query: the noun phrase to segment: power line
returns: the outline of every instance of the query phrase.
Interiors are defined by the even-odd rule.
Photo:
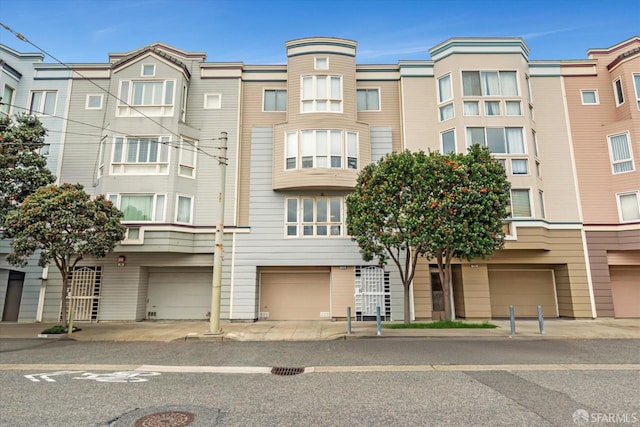
[[[86,77],[77,71],[73,70],[73,68],[45,50],[29,40],[22,34],[15,31],[0,21],[0,26],[1,26],[13,34],[19,39],[31,45],[60,64],[80,77],[98,88],[109,96],[115,98],[120,104],[125,105],[138,113],[143,117],[149,120],[163,129],[167,131],[172,135],[177,137],[189,144],[197,151],[201,151],[205,155],[217,159],[217,156],[208,153],[196,145],[185,139],[183,139],[181,135],[177,134],[157,121],[145,114],[137,108],[124,101],[109,91],[106,90],[92,80]]]
[[[133,135],[123,132],[118,131],[113,129],[75,120],[60,116],[53,115],[19,106],[14,104],[8,104],[0,101],[0,105],[6,105],[26,111],[44,116],[63,120],[110,132],[112,133],[112,137],[121,135],[126,138],[139,138],[139,136]],[[186,147],[181,147],[178,143],[180,141],[157,141],[168,146],[178,149],[182,149],[191,152],[205,151],[192,143],[188,143],[189,147],[193,147],[193,149]],[[53,132],[55,133],[102,138],[107,135],[90,134],[68,131],[59,131],[46,128],[47,132]],[[96,142],[83,142],[86,144],[100,144],[102,141]],[[205,140],[200,140],[197,142],[214,141],[216,139],[207,139]],[[180,136],[180,140],[187,142],[187,141]],[[217,157],[210,155],[210,157],[217,158]],[[219,147],[210,147],[214,149]]]

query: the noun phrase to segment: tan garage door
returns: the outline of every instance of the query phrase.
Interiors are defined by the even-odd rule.
[[[489,271],[489,281],[492,317],[509,317],[509,306],[513,304],[516,317],[537,317],[537,306],[541,304],[544,317],[558,317],[553,278],[553,272],[549,270],[511,270],[507,271]]]
[[[319,320],[328,318],[330,309],[330,276],[328,272],[262,272],[261,276],[260,301],[260,318],[271,320]]]
[[[614,311],[615,318],[640,318],[640,268],[633,267],[611,266],[610,273]]]

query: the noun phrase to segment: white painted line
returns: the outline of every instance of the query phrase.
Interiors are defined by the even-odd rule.
[[[141,371],[170,372],[191,373],[221,373],[244,374],[257,374],[270,373],[272,368],[271,367],[231,366],[172,366],[150,365],[143,365],[134,370]]]
[[[115,371],[136,370],[140,365],[91,364],[0,364],[0,370],[53,370],[57,371],[66,370],[74,370],[89,371],[93,370],[104,371]]]

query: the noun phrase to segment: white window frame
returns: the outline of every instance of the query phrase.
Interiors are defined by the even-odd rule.
[[[314,69],[317,70],[328,70],[329,68],[329,58],[327,57],[315,57],[314,60]],[[321,63],[323,61],[327,62],[325,66],[323,66],[319,65],[320,61]]]
[[[372,88],[366,87],[368,88],[358,88],[356,91],[356,97],[358,97],[358,92],[365,92],[365,100],[368,100],[368,95],[367,97],[369,91],[378,93],[377,94],[378,108],[376,109],[369,108],[368,101],[365,109],[360,109],[356,98],[357,109],[358,112],[381,112],[381,88]]]
[[[622,76],[620,76],[614,80],[612,81],[613,87],[614,97],[616,104],[617,108],[625,103],[624,94],[624,88],[622,84]]]
[[[286,112],[287,108],[287,89],[283,88],[265,88],[263,91],[262,111],[270,113],[273,112]],[[274,106],[275,104],[275,109],[271,110],[266,108],[267,92],[273,92],[275,99]],[[282,109],[278,109],[278,92],[283,92],[285,95],[285,104]]]
[[[339,75],[322,74],[324,75],[304,75],[300,77],[300,110],[301,114],[312,113],[343,113],[343,102],[344,94],[343,77]],[[339,97],[335,98],[331,96],[332,88],[332,81],[338,78],[339,86]],[[318,94],[318,81],[320,77],[326,79],[325,94]],[[305,98],[304,83],[306,79],[310,79],[311,83],[311,97]],[[326,109],[317,109],[322,103],[326,104]],[[305,105],[309,105],[311,109],[305,110]],[[334,104],[340,108],[333,110]]]
[[[360,166],[359,157],[359,132],[350,130],[338,129],[304,129],[295,131],[287,131],[284,135],[284,171],[301,170],[359,170]],[[305,142],[303,135],[311,133],[313,146],[312,167],[303,167],[303,157],[310,157],[310,155],[303,155],[305,151],[303,145]],[[332,157],[338,157],[337,152],[333,152],[332,148],[332,134],[336,132],[340,132],[340,167],[332,166]],[[318,133],[326,133],[326,151],[322,153],[318,152]],[[318,166],[318,158],[326,158],[326,166]],[[352,151],[351,142],[355,136],[355,156]],[[290,160],[293,167],[288,167]],[[350,166],[355,162],[356,168]]]
[[[191,195],[189,195],[178,193],[175,200],[175,219],[176,223],[181,224],[193,224],[194,201],[194,197]],[[189,216],[188,221],[179,221],[179,202],[181,198],[189,200]]]
[[[146,116],[155,117],[169,117],[175,115],[176,105],[176,92],[177,81],[174,79],[158,79],[148,78],[146,79],[125,79],[119,81],[118,92],[117,117],[142,117]],[[155,92],[152,91],[151,103],[144,103],[144,99],[149,90],[145,87],[143,89],[142,102],[138,104],[134,104],[135,90],[135,85],[153,84],[159,83],[163,86],[158,100]]]
[[[635,163],[633,155],[633,146],[631,142],[630,135],[628,131],[607,135],[607,143],[609,151],[610,157],[611,167],[612,173],[616,175],[635,171]],[[623,136],[622,135],[626,136],[627,149],[629,153],[629,158],[622,160],[614,160],[614,156],[611,137]],[[631,170],[619,171],[619,172],[615,170],[615,166],[622,163],[626,163],[627,162],[631,162]]]
[[[636,102],[638,110],[640,110],[640,73],[633,73],[633,78],[634,86],[636,97]]]
[[[540,209],[540,218],[545,219],[546,217],[546,213],[544,197],[544,193],[542,190],[538,190],[539,199]]]
[[[168,175],[171,157],[169,148],[172,139],[168,136],[141,136],[143,135],[126,137],[126,136],[117,135],[113,137],[113,146],[111,156],[111,175]],[[150,143],[159,144],[159,149],[156,161],[139,161],[140,147],[136,148],[136,161],[128,161],[129,146],[135,140],[146,139],[152,140],[157,139],[157,141],[147,141]],[[117,151],[116,146],[121,143],[120,154],[120,159],[116,158]],[[135,141],[136,145],[140,141]]]
[[[599,99],[598,90],[596,89],[582,89],[584,90],[580,90],[581,97],[581,101],[582,105],[599,105]],[[592,93],[594,97],[595,101],[593,102],[585,102],[585,97],[584,97],[586,93]]]
[[[623,214],[622,205],[620,199],[623,196],[635,195],[636,201],[640,212],[640,190],[632,191],[628,192],[618,193],[616,195],[617,204],[620,222],[623,223],[635,222],[640,221],[640,215],[638,218],[624,219]]]
[[[515,176],[526,176],[530,175],[530,171],[528,159],[526,158],[521,158],[517,157],[519,158],[511,158],[510,166],[511,170],[511,174]],[[524,173],[518,173],[514,172],[515,168],[514,170],[513,163],[515,161],[524,161],[526,164],[526,172]]]
[[[150,220],[129,220],[123,219],[122,223],[161,223],[165,221],[167,197],[167,193],[111,193],[107,195],[107,199],[111,201],[117,208],[121,210],[121,204],[122,196],[134,197],[138,196],[143,197],[152,197],[152,201],[153,211],[151,215],[152,219]],[[162,197],[162,201],[158,199]]]
[[[460,82],[462,91],[461,92],[464,98],[496,98],[500,97],[505,98],[521,97],[521,92],[520,83],[518,77],[518,71],[516,70],[502,69],[504,70],[461,70],[461,80]],[[470,94],[465,96],[464,89],[464,73],[478,73],[480,84],[480,94],[478,95]],[[499,93],[490,95],[486,94],[485,87],[482,76],[488,73],[497,73],[498,81]],[[511,94],[508,95],[504,94],[503,85],[501,78],[501,73],[515,73],[515,83],[516,93],[515,95]]]
[[[182,87],[182,98],[181,102],[180,119],[182,122],[186,122],[186,118],[188,102],[188,87],[185,83]]]
[[[437,78],[437,88],[438,104],[443,104],[453,100],[453,86],[451,73],[447,73]],[[446,78],[448,81],[449,97],[445,98],[442,92],[441,87],[441,82],[445,80]]]
[[[440,132],[440,151],[442,154],[453,153],[457,153],[457,142],[455,128],[451,128],[444,131]],[[445,152],[444,145],[444,135],[450,133],[453,135],[453,139],[454,149],[452,152]]]
[[[97,94],[93,93],[92,95],[91,93],[86,95],[86,98],[85,109],[92,110],[100,110],[102,109],[104,96],[103,94]],[[99,98],[99,106],[95,107],[91,107],[90,102],[91,98]]]
[[[504,134],[506,152],[492,152],[492,154],[497,155],[511,155],[520,156],[527,155],[527,140],[525,136],[525,128],[517,126],[503,126],[505,127],[497,126],[470,126],[465,128],[465,135],[467,142],[467,148],[474,144],[474,141],[469,141],[469,128],[483,129],[484,136],[482,145],[489,147],[487,135],[487,129],[502,129]],[[509,142],[507,136],[507,129],[521,129],[522,144],[523,152],[509,152]]]
[[[13,110],[13,106],[16,94],[16,88],[6,83],[5,83],[3,87],[2,97],[2,101],[4,105],[1,106],[0,111],[0,115],[4,115],[6,117],[11,117]],[[9,100],[5,99],[5,93],[8,88],[11,92],[11,96]]]
[[[480,102],[479,100],[467,100],[463,101],[463,115],[466,117],[480,117],[482,113]],[[467,114],[467,109],[464,107],[468,104],[476,104],[477,108],[477,114]]]
[[[533,218],[534,210],[533,202],[531,196],[531,188],[521,187],[516,188],[512,188],[510,191],[510,210],[511,218]],[[522,215],[524,216],[514,216],[513,213],[514,212],[513,205],[513,191],[523,192],[527,192],[529,204],[529,216]]]
[[[207,93],[205,94],[204,95],[204,101],[203,108],[206,109],[221,109],[222,101],[222,94],[220,93]],[[213,98],[217,97],[217,102],[213,106],[209,106],[208,98]]]
[[[285,197],[284,202],[284,238],[344,238],[346,234],[345,202],[344,197],[338,196],[333,197],[327,196],[320,197],[304,196],[298,197]],[[304,221],[304,200],[311,200],[313,209],[313,217],[312,221]],[[326,201],[326,210],[327,221],[318,221],[318,212],[317,208],[319,199]],[[339,202],[339,209],[340,221],[331,221],[331,203],[336,200]],[[295,212],[295,221],[289,221],[288,210],[289,200],[296,201]],[[326,227],[326,234],[318,234],[319,227]],[[289,234],[289,227],[295,227],[296,234]],[[309,226],[312,232],[311,234],[305,234],[305,230],[309,230]],[[339,227],[339,232],[335,232],[335,227]]]
[[[36,116],[54,116],[56,112],[56,108],[58,91],[54,90],[32,90],[30,94],[29,103],[29,113]],[[49,112],[45,112],[46,101],[49,94],[54,94],[53,111]],[[36,93],[41,94],[41,98],[37,106],[33,106],[34,97]]]
[[[182,138],[180,142],[180,149],[178,169],[178,175],[186,178],[195,179],[196,175],[196,171],[198,146],[198,141],[184,138]],[[185,151],[189,151],[192,155],[192,161],[190,165],[185,159]],[[183,168],[190,171],[191,174],[183,173]]]
[[[455,109],[454,104],[453,102],[449,102],[449,103],[442,105],[438,108],[438,118],[440,122],[445,122],[443,121],[451,120],[455,118]]]
[[[520,100],[519,100],[508,99],[504,100],[504,115],[510,117],[522,117],[523,115],[522,104]],[[516,102],[518,105],[519,110],[519,114],[510,114],[508,106],[510,102],[511,103],[515,104]]]
[[[141,74],[140,72],[141,77],[155,77],[156,68],[156,64],[152,63],[144,63],[142,64],[141,65]],[[144,70],[148,67],[151,67],[151,71],[152,70],[150,74],[146,74]]]

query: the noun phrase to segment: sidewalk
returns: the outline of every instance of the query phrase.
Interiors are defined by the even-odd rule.
[[[132,322],[75,323],[82,330],[71,335],[76,341],[153,341],[168,342],[177,340],[228,341],[315,341],[370,338],[375,339],[404,337],[421,338],[437,337],[496,338],[517,338],[521,337],[547,339],[640,339],[640,319],[605,319],[588,320],[550,319],[545,321],[545,334],[540,334],[538,320],[516,320],[516,334],[512,336],[509,320],[495,320],[490,323],[497,325],[497,329],[390,329],[382,328],[381,336],[377,336],[377,326],[375,322],[352,322],[352,334],[347,334],[347,321],[263,321],[252,323],[221,323],[222,335],[207,335],[209,325],[208,321],[154,321]],[[41,332],[56,323],[0,323],[0,338],[38,338]],[[67,335],[50,335],[39,338],[67,338]]]

